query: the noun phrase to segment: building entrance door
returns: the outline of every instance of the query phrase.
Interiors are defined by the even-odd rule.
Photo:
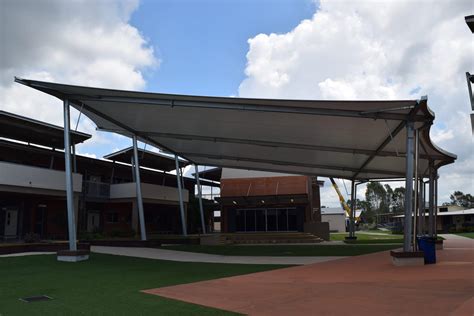
[[[89,232],[93,232],[100,228],[100,214],[98,213],[93,212],[89,212],[88,214],[87,227],[87,231]]]
[[[37,206],[35,217],[34,229],[34,233],[38,234],[41,238],[45,237],[43,236],[45,229],[46,214],[47,210],[47,206],[42,204],[41,204]]]
[[[17,236],[18,216],[18,209],[6,209],[5,216],[5,227],[4,232],[5,238],[16,238]]]

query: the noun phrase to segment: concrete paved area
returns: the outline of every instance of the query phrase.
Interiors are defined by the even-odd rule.
[[[433,265],[398,267],[393,266],[388,252],[383,252],[320,263],[252,274],[148,290],[144,292],[193,303],[251,315],[431,315],[474,315],[474,240],[460,237],[447,236],[445,244],[446,250],[437,251],[438,263]]]
[[[16,253],[3,255],[0,255],[0,259],[2,257],[15,257],[22,256],[39,255],[45,255],[54,254],[57,252],[24,252],[20,253]]]
[[[209,254],[178,251],[152,248],[124,247],[115,247],[94,246],[90,247],[92,252],[107,254],[145,258],[175,261],[186,262],[226,263],[241,264],[271,264],[294,265],[303,265],[321,262],[331,261],[344,258],[339,256],[313,257],[284,257],[262,256],[229,256]]]

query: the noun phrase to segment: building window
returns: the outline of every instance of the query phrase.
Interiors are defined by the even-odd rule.
[[[118,213],[116,212],[109,212],[108,214],[107,212],[106,219],[107,223],[117,223],[119,222],[118,218],[119,220]]]

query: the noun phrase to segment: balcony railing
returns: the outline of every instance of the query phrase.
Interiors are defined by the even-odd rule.
[[[109,183],[105,183],[92,181],[84,181],[84,190],[86,197],[93,198],[105,199],[109,199],[110,197],[110,185]]]

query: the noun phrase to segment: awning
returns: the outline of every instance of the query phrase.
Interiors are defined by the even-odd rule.
[[[179,155],[193,163],[204,165],[247,169],[364,180],[368,179],[405,178],[406,120],[415,121],[415,128],[420,129],[420,154],[419,173],[424,176],[428,175],[429,160],[432,160],[435,168],[454,162],[456,156],[440,149],[433,144],[429,136],[430,127],[434,119],[434,115],[427,106],[427,100],[367,101],[329,101],[262,99],[194,96],[151,93],[94,88],[43,82],[16,78],[18,82],[62,99],[68,99],[76,109],[80,110],[102,129],[126,135],[137,135],[142,141]]]
[[[166,171],[168,172],[176,169],[175,164],[175,158],[173,157],[162,154],[141,149],[138,150],[139,163],[141,167],[146,167],[148,168]],[[130,147],[104,156],[104,158],[109,160],[116,161],[129,164],[133,156],[133,147]],[[181,159],[179,159],[179,166],[182,168],[189,164],[188,162]]]
[[[64,149],[64,128],[18,115],[0,110],[0,137],[21,141],[33,144],[45,146],[58,149]],[[81,143],[90,138],[91,135],[75,131],[71,131],[71,144],[76,144]]]

